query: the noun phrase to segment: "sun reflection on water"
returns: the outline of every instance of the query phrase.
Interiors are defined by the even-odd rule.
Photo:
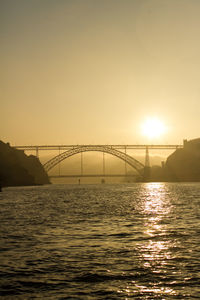
[[[168,238],[166,238],[167,234],[167,219],[169,216],[172,207],[170,203],[169,193],[166,184],[162,183],[147,183],[145,187],[145,191],[143,190],[140,195],[142,200],[140,208],[140,212],[144,218],[144,233],[147,238],[144,240],[138,243],[138,250],[140,254],[141,262],[144,268],[148,269],[155,274],[164,273],[165,266],[171,258],[172,256],[170,248],[174,242]],[[151,292],[158,294],[164,293],[165,294],[173,294],[173,290],[161,287],[158,286],[159,282],[154,282],[152,285]],[[142,292],[149,291],[149,284],[148,287],[142,286],[136,286]]]
[[[170,210],[170,207],[168,201],[166,188],[165,184],[161,183],[147,183],[146,185],[145,194],[143,197],[145,196],[144,207],[144,214],[156,216],[157,218],[161,218],[164,215],[168,214]]]

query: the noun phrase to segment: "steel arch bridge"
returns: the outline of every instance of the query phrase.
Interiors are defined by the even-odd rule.
[[[140,162],[129,155],[121,151],[115,149],[110,146],[100,145],[91,145],[83,146],[85,145],[81,146],[78,146],[68,150],[56,156],[48,161],[44,164],[44,168],[47,172],[51,170],[51,169],[62,161],[74,155],[85,152],[94,151],[110,154],[122,160],[132,167],[141,175],[143,175],[144,169],[145,166]]]

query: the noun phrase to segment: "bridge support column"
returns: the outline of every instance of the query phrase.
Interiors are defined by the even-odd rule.
[[[103,174],[105,177],[105,153],[103,151]]]
[[[83,175],[83,152],[81,152],[81,175]]]
[[[61,163],[60,161],[58,165],[59,171],[58,169],[59,173],[59,177],[60,175],[60,169]],[[60,146],[59,148],[59,156],[60,154]]]
[[[151,170],[150,165],[149,150],[147,145],[146,147],[145,162],[144,171],[144,175],[143,177],[144,181],[148,182],[150,179],[150,174],[151,176],[150,172]]]
[[[125,158],[125,175],[127,175],[127,162]],[[127,154],[127,150],[125,145],[125,156]]]

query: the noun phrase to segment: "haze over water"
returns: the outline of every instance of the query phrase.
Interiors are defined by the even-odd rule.
[[[200,183],[136,183],[120,185],[56,185],[36,187],[27,187],[5,188],[0,195],[1,207],[1,247],[0,258],[1,284],[0,291],[4,299],[134,299],[200,299],[200,246],[199,242],[200,204]]]

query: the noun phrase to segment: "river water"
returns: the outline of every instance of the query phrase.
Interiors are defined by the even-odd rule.
[[[0,291],[2,299],[141,299],[200,299],[200,183],[135,183],[122,185],[54,185],[35,187],[21,187],[5,188],[0,195],[1,208],[0,213],[1,242],[0,247]]]

